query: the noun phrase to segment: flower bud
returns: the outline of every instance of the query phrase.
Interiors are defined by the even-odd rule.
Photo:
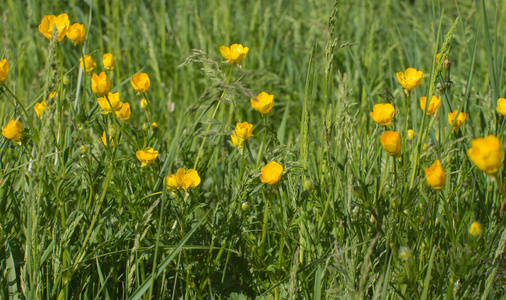
[[[117,132],[114,126],[113,125],[109,125],[108,128],[108,132],[107,130],[108,135],[112,137],[116,136]]]
[[[70,80],[68,76],[66,75],[64,75],[63,78],[63,83],[64,85],[68,85],[70,82]]]
[[[146,99],[142,98],[144,99],[141,99],[140,104],[141,109],[144,109],[148,107],[148,103]]]
[[[304,190],[307,191],[312,189],[312,181],[308,179],[306,179],[304,183]]]
[[[149,123],[145,122],[142,124],[142,130],[147,131],[151,128],[151,125]]]
[[[404,261],[408,261],[412,256],[412,250],[408,247],[406,246],[404,246],[399,249],[399,255]]]
[[[249,204],[246,200],[246,202],[243,202],[241,205],[241,209],[243,210],[247,210],[249,208]]]

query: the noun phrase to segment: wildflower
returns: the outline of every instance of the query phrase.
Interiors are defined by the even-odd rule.
[[[98,76],[94,73],[91,79],[92,91],[99,96],[104,96],[109,93],[110,87],[110,82],[107,76],[104,72],[101,72]]]
[[[278,163],[274,161],[271,161],[265,166],[261,168],[261,177],[260,175],[261,182],[266,183],[270,185],[276,184],[280,179],[283,171],[283,167]]]
[[[409,140],[413,140],[415,137],[415,132],[411,129],[409,129],[407,133],[408,138]]]
[[[84,55],[84,59],[82,58],[80,58],[80,65],[83,70],[85,70],[86,74],[90,75],[96,67],[97,66],[93,58],[89,55]]]
[[[115,59],[113,54],[111,53],[105,53],[103,56],[102,62],[105,69],[109,71],[113,70],[115,67]]]
[[[440,160],[436,160],[432,165],[432,166],[428,168],[424,168],[426,176],[426,180],[429,186],[436,190],[442,189],[445,186],[446,182],[446,174],[440,162]]]
[[[108,144],[106,134],[106,133],[104,130],[103,133],[102,137],[99,138],[99,141],[103,143],[106,147]],[[110,135],[109,134],[109,139],[108,139],[111,144],[111,146],[115,146],[114,145],[113,137]]]
[[[2,59],[4,60],[0,61],[0,88],[5,83],[9,70],[9,65],[7,60],[6,59]]]
[[[137,73],[132,76],[130,81],[132,86],[136,92],[140,93],[145,93],[148,89],[150,85],[150,80],[148,74],[144,73]]]
[[[75,23],[69,27],[66,33],[67,38],[69,39],[76,45],[81,42],[84,42],[85,38],[85,33],[84,24]]]
[[[417,71],[417,70],[413,68],[409,68],[404,72],[405,73],[401,72],[396,73],[397,78],[399,82],[404,88],[406,92],[412,90],[420,85],[422,81],[423,77],[423,72],[421,71]]]
[[[50,100],[54,99],[57,95],[57,93],[55,90],[53,93],[52,91],[49,95],[49,100]]]
[[[154,161],[157,157],[159,153],[159,152],[150,147],[147,147],[142,150],[137,150],[136,155],[137,159],[141,162],[141,167],[148,165]]]
[[[141,109],[144,109],[148,107],[148,103],[146,99],[142,98],[144,99],[141,99],[140,104]]]
[[[392,156],[397,156],[401,151],[401,144],[400,135],[398,132],[394,131],[385,131],[380,137],[380,139],[382,146],[387,153],[388,154]]]
[[[470,149],[468,149],[467,154],[470,159],[478,168],[484,172],[489,175],[495,175],[501,167],[503,154],[500,143],[499,139],[492,135],[490,135],[484,138],[479,138],[472,140]]]
[[[201,181],[197,171],[193,169],[188,169],[190,170],[186,171],[182,168],[179,168],[176,173],[176,178],[178,185],[186,191],[189,187],[195,187],[199,185]]]
[[[469,234],[475,237],[477,237],[481,235],[482,233],[482,225],[479,223],[475,221],[476,222],[473,222],[469,228]]]
[[[164,182],[166,185],[167,190],[173,191],[180,187],[179,186],[179,185],[175,174],[169,174],[171,175],[167,175],[164,179]]]
[[[2,135],[8,139],[12,140],[17,141],[22,138],[21,130],[22,132],[22,123],[18,121],[12,120],[10,120],[7,125],[4,126],[2,130]]]
[[[506,116],[506,99],[504,98],[499,98],[497,101],[497,105],[496,109],[498,113],[504,116]]]
[[[274,95],[270,95],[265,92],[261,92],[256,98],[251,98],[250,101],[253,109],[259,112],[263,115],[264,115],[268,114],[271,110],[273,106],[273,102]]]
[[[129,120],[131,115],[131,111],[129,103],[123,103],[122,108],[116,111],[115,112],[115,113],[119,119],[120,119],[123,121],[127,121]]]
[[[441,102],[436,96],[432,96],[432,98],[431,98],[427,112],[427,115],[431,115],[435,113],[435,112],[438,108]],[[421,109],[425,111],[426,101],[427,101],[427,97],[421,97],[420,100],[420,105]]]
[[[370,113],[371,118],[377,123],[380,125],[387,126],[391,124],[391,121],[395,114],[395,110],[392,104],[387,103],[385,104],[378,104],[374,105],[373,110],[374,111]]]
[[[241,148],[243,147],[244,141],[243,139],[238,138],[235,134],[234,132],[232,135],[231,133],[231,141],[234,147],[235,146]]]
[[[156,122],[152,122],[151,125],[152,128],[157,128],[158,127]]]
[[[118,111],[122,108],[123,104],[120,100],[120,96],[119,93],[114,93],[108,92],[108,95],[106,96],[101,97],[97,98],[97,99],[99,106],[103,109],[102,114],[107,114],[114,111]]]
[[[41,101],[43,102],[37,103],[35,104],[34,109],[38,117],[40,118],[43,111],[45,110],[49,110],[49,107],[48,109],[46,101]]]
[[[70,24],[67,14],[61,14],[57,16],[53,15],[48,15],[44,16],[41,22],[38,27],[39,31],[48,39],[51,38],[54,27],[56,27],[57,33],[57,42],[61,42],[65,36]]]
[[[221,46],[220,48],[220,52],[225,59],[227,59],[226,63],[231,63],[229,64],[237,63],[239,67],[241,67],[240,63],[242,59],[244,59],[248,53],[249,49],[248,47],[243,47],[242,44],[233,44],[229,47],[225,46]]]
[[[452,112],[454,113],[448,113],[448,121],[449,125],[453,125],[454,130],[458,133],[460,128],[464,122],[466,118],[466,113],[460,112],[460,114],[458,110],[456,110]],[[457,117],[457,119],[455,119],[456,117]],[[457,115],[458,113],[458,117],[457,116]]]
[[[236,136],[236,137],[244,140],[249,138],[251,136],[253,125],[245,121],[246,122],[241,123],[237,123],[235,128],[234,133]]]

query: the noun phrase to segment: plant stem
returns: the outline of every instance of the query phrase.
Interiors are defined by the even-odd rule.
[[[258,156],[255,168],[258,168],[262,159],[263,154],[266,141],[267,133],[267,116],[265,116],[264,118],[263,116],[264,124],[264,134],[261,146],[261,149]]]

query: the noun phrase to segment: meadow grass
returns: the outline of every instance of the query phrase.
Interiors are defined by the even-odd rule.
[[[2,0],[0,23],[0,59],[7,58],[11,69],[0,91],[0,117],[2,126],[15,119],[23,123],[23,138],[18,142],[0,137],[0,299],[504,299],[506,266],[504,255],[506,244],[503,168],[494,176],[487,175],[470,161],[467,152],[475,138],[493,135],[502,140],[506,118],[496,112],[497,99],[505,95],[504,66],[506,51],[506,5],[500,1],[399,1],[285,1],[176,0],[170,1],[30,1]],[[88,77],[78,67],[82,53],[91,55],[97,63],[96,73],[103,71],[102,55],[109,52],[117,58],[114,71],[108,72],[112,90],[131,106],[131,118],[125,123],[113,114],[102,114]],[[45,38],[37,29],[44,16],[67,13],[71,23],[85,24],[86,42],[76,46],[67,39],[59,43]],[[195,188],[167,190],[165,178],[180,168],[196,170],[202,180]],[[403,143],[399,157],[389,157],[383,149],[379,137],[386,129],[399,131]],[[406,95],[395,74],[410,67],[424,72],[422,84]],[[240,67],[225,62],[218,49],[237,42],[250,48]],[[369,115],[376,103],[391,103],[397,112],[388,128],[376,124]],[[439,159],[446,173],[446,184],[438,191],[427,185],[425,170]],[[251,108],[250,99],[263,91],[274,95],[274,107],[266,117]],[[229,142],[236,123],[253,123],[253,134],[240,149]],[[273,160],[284,168],[280,181],[272,185],[261,183],[260,169]],[[147,93],[136,93],[129,82],[132,74],[145,71],[152,81]],[[437,113],[428,117],[420,107],[419,97],[434,95],[442,101]],[[467,118],[457,134],[448,123],[447,114],[455,109],[467,113]],[[160,152],[154,161],[143,168],[135,153],[149,146]],[[47,100],[49,109],[38,119],[33,105]],[[481,234],[469,230],[473,221],[482,224]],[[407,140],[407,129],[414,129],[415,139]],[[139,105],[144,97],[150,105],[145,109]],[[105,131],[109,144],[98,141]]]

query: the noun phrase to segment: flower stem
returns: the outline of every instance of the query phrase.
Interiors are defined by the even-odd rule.
[[[266,116],[263,118],[264,122],[264,133],[263,140],[261,146],[261,147],[257,160],[255,168],[258,168],[262,159],[263,154],[266,141],[267,133],[267,116]]]
[[[240,171],[237,184],[239,185],[242,179],[244,171],[245,165],[245,155],[246,147],[243,146],[241,150],[242,158],[241,157],[241,162]],[[245,144],[248,141],[244,141]]]
[[[390,155],[387,154],[385,166],[382,178],[381,183],[380,189],[378,195],[381,195],[382,190],[386,179],[386,175],[388,171],[389,161],[390,159]],[[395,161],[394,164],[395,166]]]
[[[502,201],[501,202],[501,208],[499,214],[501,214],[504,207],[504,199],[506,199],[506,191],[502,185],[501,181],[500,183],[499,181],[499,177],[498,179],[497,174],[493,175],[494,180],[495,180],[498,187],[503,197]]]
[[[203,140],[201,144],[198,152],[197,157],[194,164],[193,169],[196,169],[196,167],[198,163],[203,150],[204,145],[207,139],[207,136],[204,136]],[[221,103],[221,101],[218,101],[218,102],[213,113],[211,117],[211,119],[215,119],[214,118]],[[226,84],[228,85],[229,84],[233,68],[233,64],[232,64],[229,72]],[[220,99],[224,97],[226,90],[227,89],[224,89],[220,97]],[[207,129],[206,127],[206,132],[209,131],[212,124],[208,124]]]

